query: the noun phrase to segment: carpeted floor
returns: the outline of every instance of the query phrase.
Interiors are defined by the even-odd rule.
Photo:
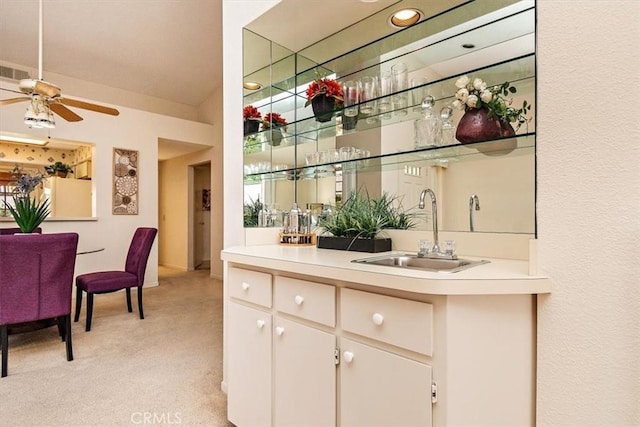
[[[92,331],[84,332],[85,306],[78,323],[72,323],[74,360],[67,363],[64,344],[60,340],[55,327],[9,337],[8,377],[0,378],[0,426],[65,426],[120,426],[137,425],[232,426],[226,420],[226,396],[220,389],[222,374],[222,283],[209,277],[208,269],[185,273],[160,267],[160,286],[144,289],[145,320],[140,320],[136,308],[136,291],[132,292],[134,313],[127,313],[124,293],[95,295]]]

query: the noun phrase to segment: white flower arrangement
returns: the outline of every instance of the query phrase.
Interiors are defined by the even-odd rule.
[[[501,120],[508,122],[518,122],[516,132],[520,126],[530,120],[525,116],[531,110],[531,105],[525,100],[521,108],[517,109],[511,106],[513,99],[508,96],[516,93],[517,89],[508,82],[492,87],[488,87],[486,82],[479,78],[472,79],[465,75],[456,80],[455,85],[458,89],[455,95],[456,100],[453,102],[453,106],[460,110],[478,109],[485,108],[489,111],[489,117],[494,116]]]

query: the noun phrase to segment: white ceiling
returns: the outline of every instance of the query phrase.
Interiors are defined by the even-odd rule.
[[[45,81],[47,71],[86,81],[156,97],[196,107],[209,96],[216,86],[222,84],[221,49],[221,0],[44,0],[43,68]],[[38,0],[0,0],[0,60],[37,69],[38,65]]]

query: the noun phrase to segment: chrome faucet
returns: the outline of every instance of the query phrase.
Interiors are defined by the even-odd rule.
[[[480,210],[479,199],[477,195],[473,193],[470,197],[469,202],[469,209],[470,231],[474,233],[474,214],[473,216],[474,207],[475,205],[475,210],[478,211]]]
[[[432,250],[432,252],[436,254],[440,254],[439,240],[438,235],[437,208],[437,203],[435,194],[429,187],[421,192],[418,206],[421,210],[425,208],[425,197],[427,193],[429,194],[431,199],[432,205],[432,220],[433,236],[434,244]]]

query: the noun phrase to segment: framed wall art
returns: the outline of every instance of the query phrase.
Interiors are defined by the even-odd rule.
[[[113,205],[112,210],[113,214],[118,215],[138,215],[138,200],[139,196],[138,191],[138,151],[114,148],[113,153],[113,194],[112,201]]]

